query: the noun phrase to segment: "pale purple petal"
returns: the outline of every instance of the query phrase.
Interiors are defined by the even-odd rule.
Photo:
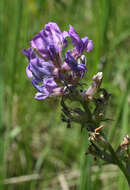
[[[29,50],[23,49],[22,51],[28,59],[29,61],[30,59],[30,54],[31,48],[27,49]]]
[[[43,84],[42,85],[38,85],[40,84],[35,80],[31,80],[31,82],[38,92],[42,92],[41,93],[46,90]]]
[[[44,86],[51,92],[53,89],[58,87],[55,81],[54,82],[54,78],[45,78],[43,81]]]
[[[70,37],[69,36],[69,32],[67,31],[63,31],[62,35],[63,37],[64,38]]]
[[[72,42],[76,49],[78,54],[79,54],[80,56],[83,51],[83,43],[81,39],[72,26],[70,24],[69,33],[69,34],[71,38]]]
[[[50,94],[44,94],[39,92],[35,94],[35,99],[39,100],[43,100],[47,98],[49,95]]]
[[[34,36],[32,41],[30,43],[31,47],[38,50],[40,52],[44,51],[45,49],[45,44],[41,35],[39,34],[41,33],[38,34]]]
[[[92,40],[89,40],[88,43],[86,50],[88,52],[89,52],[93,49],[93,45]]]
[[[22,51],[28,59],[30,61],[32,59],[37,57],[37,56],[33,49],[31,48],[26,49],[28,50],[24,49]]]
[[[61,50],[63,41],[63,37],[61,32],[57,24],[52,22],[51,22],[45,25],[45,27],[46,34],[48,34],[48,36],[50,45],[53,45],[59,49],[60,52]]]
[[[26,68],[26,73],[28,77],[28,78],[32,78],[33,76],[31,71],[30,70],[30,66],[29,64]]]
[[[66,31],[65,30],[62,34],[63,38],[63,48],[67,48],[68,44],[68,42],[67,38],[69,35],[70,34]]]
[[[82,41],[84,45],[84,50],[86,50],[88,45],[89,40],[87,36],[83,38],[82,37]]]
[[[49,22],[49,23],[45,25],[45,30],[52,31],[50,30],[54,31],[53,30],[58,33],[62,33],[61,32],[57,24],[53,22]]]

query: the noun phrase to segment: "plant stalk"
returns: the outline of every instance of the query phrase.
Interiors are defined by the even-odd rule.
[[[107,143],[109,152],[110,152],[113,159],[116,164],[120,169],[123,173],[126,178],[129,185],[130,187],[130,175],[128,171],[127,170],[127,169],[124,165],[120,159],[118,159],[118,157],[112,147],[110,143],[108,142],[106,138],[105,138]]]

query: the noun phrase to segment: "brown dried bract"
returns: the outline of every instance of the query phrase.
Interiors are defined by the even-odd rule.
[[[124,137],[123,140],[123,141],[120,145],[121,147],[125,146],[130,145],[130,137],[128,135]]]
[[[100,126],[94,130],[94,131],[89,138],[89,141],[93,141],[97,139],[97,137],[101,134],[99,133],[104,127],[104,125],[102,125]]]

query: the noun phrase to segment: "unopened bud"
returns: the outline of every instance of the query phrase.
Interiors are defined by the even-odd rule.
[[[102,80],[103,76],[103,73],[102,72],[98,72],[97,74],[93,76],[93,81],[94,81],[98,84],[99,83],[100,84]]]
[[[97,74],[93,76],[92,81],[93,79],[93,82],[90,87],[86,90],[85,95],[85,99],[89,100],[89,97],[93,97],[93,96],[98,88],[100,87],[102,80],[103,77],[103,73],[102,72],[98,72]]]

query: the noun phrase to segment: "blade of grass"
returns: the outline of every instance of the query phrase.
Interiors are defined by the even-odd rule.
[[[47,146],[46,146],[40,154],[35,166],[34,173],[35,175],[35,173],[39,173],[39,172],[41,168],[44,163],[44,161],[46,158],[47,157],[48,157],[51,152],[50,144],[51,145],[50,143],[52,142],[48,142]],[[35,181],[33,181],[30,186],[30,190],[34,190],[36,187],[37,182]]]
[[[9,52],[9,56],[6,61],[10,63],[12,67],[11,66],[11,70],[10,91],[11,89],[9,100],[9,114],[8,123],[6,131],[6,145],[5,143],[6,153],[7,153],[9,146],[9,138],[10,130],[13,125],[12,117],[13,109],[13,99],[15,90],[16,76],[17,62],[17,58],[18,52],[17,54],[19,41],[21,25],[22,15],[22,0],[18,0],[20,1],[15,1],[15,3],[12,7],[12,4],[9,4],[11,9],[10,11],[13,11],[14,15],[11,21],[11,26],[13,26],[12,33],[12,37],[10,33],[9,36],[13,38],[13,44],[12,41],[10,41],[9,46],[10,49],[8,50]]]
[[[128,106],[128,92],[127,90],[127,94],[126,94],[123,106],[122,120],[121,124],[120,137],[120,142],[122,142],[123,138],[123,136],[127,135],[129,131],[128,122],[129,113]],[[124,190],[129,190],[129,187],[127,183],[126,184],[126,180],[120,171],[119,173],[118,184],[118,188],[119,190],[126,189]]]
[[[97,72],[98,68],[98,65],[100,61],[101,56],[105,56],[103,55],[105,54],[108,47],[107,33],[108,29],[109,18],[111,2],[108,0],[102,0],[97,3],[93,4],[94,8],[93,6],[93,15],[95,16],[96,22],[96,28],[97,28],[96,32],[95,49],[95,59],[93,68],[93,72]],[[97,13],[95,10],[96,8],[98,11]]]
[[[5,143],[3,134],[4,130],[3,117],[4,111],[3,113],[4,105],[3,106],[4,98],[4,87],[3,70],[3,56],[4,52],[3,51],[4,43],[3,39],[4,35],[3,23],[4,15],[4,0],[1,0],[0,3],[0,37],[1,41],[0,46],[1,51],[0,60],[0,190],[3,190],[4,189],[3,182],[5,175],[5,169],[4,154],[4,150],[5,146],[4,148]]]
[[[127,97],[128,91],[128,87],[130,79],[127,77],[126,82],[126,87],[125,91],[124,91],[120,102],[119,103],[119,107],[118,107],[116,115],[114,119],[114,123],[110,132],[109,136],[110,142],[112,142],[115,134],[115,132],[117,128],[118,124],[120,121],[122,112],[124,108],[125,102]]]
[[[119,105],[117,109],[117,113],[115,114],[115,118],[113,118],[114,120],[114,122],[109,135],[110,142],[112,142],[114,138],[115,134],[115,132],[120,121],[123,108],[124,102],[126,98],[126,92],[124,93],[123,94],[119,103]]]
[[[79,190],[91,190],[91,161],[92,163],[91,158],[88,154],[87,156],[84,154],[86,151],[88,147],[88,134],[86,130],[84,129],[82,133],[83,137],[82,139],[83,139],[82,145],[81,158],[80,174],[80,181]]]

